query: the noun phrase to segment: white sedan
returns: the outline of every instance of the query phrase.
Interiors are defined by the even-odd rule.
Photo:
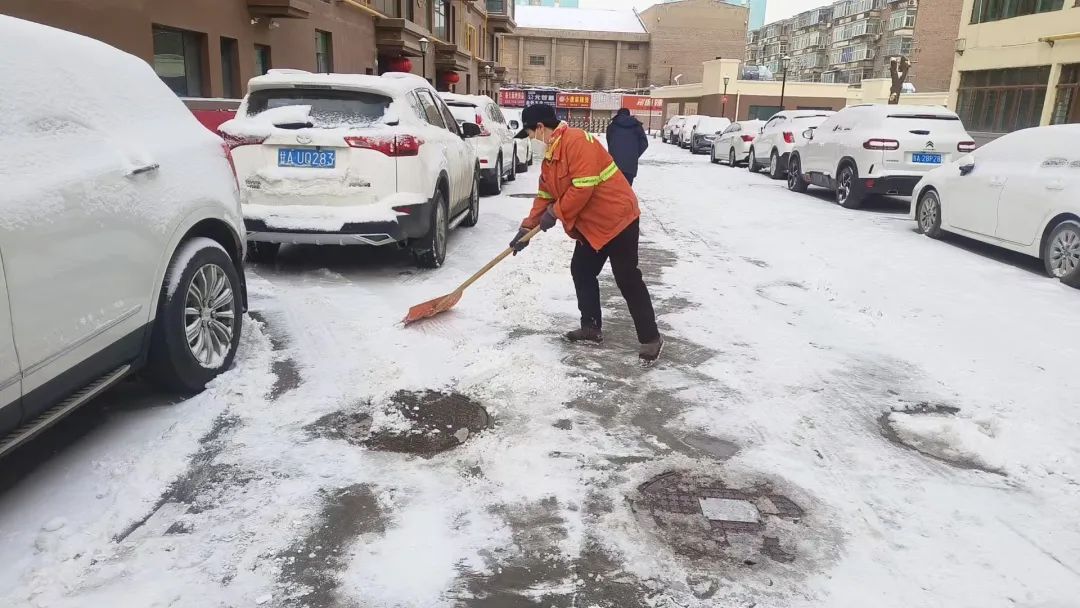
[[[735,167],[747,161],[751,145],[759,133],[764,122],[760,120],[746,120],[733,123],[713,142],[713,148],[711,154],[711,159],[714,164],[725,160],[730,167]]]
[[[1048,274],[1073,287],[1080,287],[1080,152],[1074,143],[1080,139],[1080,124],[1025,129],[1006,135],[949,164],[931,171],[916,185],[909,217],[916,221],[919,232],[935,239],[947,231],[1040,258]]]

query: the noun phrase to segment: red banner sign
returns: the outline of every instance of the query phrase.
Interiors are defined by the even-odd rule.
[[[524,107],[526,104],[526,91],[522,90],[503,89],[499,91],[499,105],[506,107]]]
[[[644,96],[623,95],[622,100],[622,107],[629,109],[635,113],[640,112],[644,113],[653,112],[661,112],[663,99]]]
[[[558,93],[556,105],[560,108],[590,108],[591,104],[591,95],[586,93],[573,93]]]

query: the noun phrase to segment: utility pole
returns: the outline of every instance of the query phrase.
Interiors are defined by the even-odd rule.
[[[785,108],[785,103],[786,83],[788,68],[790,61],[790,56],[786,55],[781,58],[783,71],[781,95],[780,100],[780,109],[782,112]]]
[[[722,116],[726,118],[726,112],[727,94],[730,77],[725,76],[723,79],[724,87],[723,95],[722,100]]]

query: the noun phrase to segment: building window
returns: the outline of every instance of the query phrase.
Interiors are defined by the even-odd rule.
[[[236,99],[241,97],[239,77],[239,52],[237,40],[231,38],[223,37],[220,40],[221,69],[222,73],[222,93],[224,97]]]
[[[1050,71],[1050,66],[962,72],[958,92],[957,111],[969,131],[1003,133],[1039,125],[1047,90]]]
[[[470,54],[476,55],[476,29],[471,25],[466,28],[465,46]]]
[[[750,105],[747,120],[768,120],[782,109],[780,106],[772,106]]]
[[[639,64],[633,63],[629,63],[631,64],[627,64],[627,70],[634,71],[638,70],[639,66]]]
[[[316,30],[316,71],[320,73],[333,73],[333,52],[332,33]]]
[[[269,46],[256,44],[254,47],[255,55],[255,71],[256,75],[264,75],[272,68],[271,57],[271,49]]]
[[[974,0],[971,22],[973,24],[989,22],[1027,15],[1061,10],[1064,5],[1064,0]]]
[[[449,0],[433,0],[433,13],[434,19],[432,27],[432,32],[436,38],[445,41],[450,40],[449,22],[448,17],[450,13],[449,6]]]
[[[205,51],[205,36],[198,33],[156,26],[152,26],[154,51],[153,68],[158,75],[178,96],[197,97],[204,97],[203,82],[203,71]]]
[[[1063,65],[1060,82],[1057,88],[1057,95],[1052,118],[1052,124],[1080,123],[1080,64]]]
[[[529,55],[529,65],[534,66],[542,66],[546,65],[546,57],[538,55]]]
[[[912,9],[897,11],[893,12],[889,18],[888,27],[889,31],[900,29],[910,29],[914,28],[916,16],[916,10]]]
[[[627,50],[631,51],[635,51],[640,50],[640,43],[628,43],[627,46]]]

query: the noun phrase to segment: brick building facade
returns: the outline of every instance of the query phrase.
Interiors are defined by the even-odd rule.
[[[750,11],[747,7],[728,3],[722,0],[679,0],[652,5],[640,13],[640,18],[650,36],[649,84],[667,85],[674,75],[682,74],[681,82],[699,82],[702,78],[702,62],[719,58],[740,58],[743,52]]]
[[[933,91],[948,91],[956,56],[955,50],[964,2],[960,0],[920,0],[915,23],[912,61],[915,66],[912,72],[912,81],[918,90]]]

